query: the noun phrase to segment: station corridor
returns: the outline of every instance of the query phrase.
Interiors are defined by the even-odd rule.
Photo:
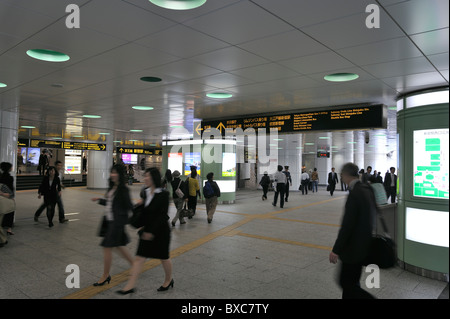
[[[185,224],[172,228],[171,254],[175,288],[159,294],[156,290],[162,283],[163,271],[158,260],[147,260],[135,293],[130,298],[143,299],[264,299],[340,299],[341,291],[336,280],[339,265],[329,264],[328,256],[337,235],[347,194],[338,190],[332,198],[323,188],[317,193],[303,196],[297,192],[292,192],[289,201],[283,209],[270,205],[274,194],[269,192],[269,201],[261,201],[261,191],[237,191],[236,203],[232,205],[219,205],[212,223],[207,224],[205,206],[199,202],[196,216]],[[37,198],[36,191],[17,191],[17,206],[15,235],[9,237],[9,243],[1,250],[0,275],[0,298],[47,299],[67,298],[72,299],[102,299],[125,298],[117,295],[115,291],[123,288],[128,277],[129,264],[115,253],[113,260],[111,283],[99,288],[91,285],[101,277],[103,266],[103,253],[97,233],[104,209],[89,199],[105,195],[100,191],[89,190],[84,187],[64,189],[63,197],[68,224],[55,223],[55,227],[49,230],[44,213],[37,224],[33,219],[33,214],[42,201]],[[447,283],[418,276],[398,267],[381,271],[380,288],[372,288],[369,292],[381,299],[436,299],[448,292]],[[70,289],[66,287],[66,268],[70,263],[80,267],[80,289]],[[137,245],[137,232],[128,225],[127,230],[132,242],[127,246],[134,257]],[[138,200],[142,185],[136,184],[131,187],[134,203]],[[171,203],[169,215],[172,219],[176,209]],[[360,284],[364,287],[367,274],[363,272]]]

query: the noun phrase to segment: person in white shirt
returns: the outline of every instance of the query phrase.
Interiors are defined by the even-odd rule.
[[[274,200],[272,204],[274,206],[278,205],[277,204],[278,196],[280,196],[280,208],[284,208],[285,195],[285,191],[287,179],[286,175],[282,172],[283,168],[281,165],[278,165],[278,171],[275,173],[274,178],[276,185]]]
[[[309,174],[306,171],[306,169],[302,169],[301,180],[301,184],[300,188],[302,192],[302,195],[306,194],[304,193],[308,194],[308,186],[310,178]]]

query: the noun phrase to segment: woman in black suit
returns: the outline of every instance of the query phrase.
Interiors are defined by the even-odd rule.
[[[163,284],[157,291],[165,291],[174,286],[174,282],[172,276],[172,263],[169,256],[170,236],[169,218],[168,214],[169,200],[169,193],[161,188],[161,174],[157,168],[151,168],[146,170],[144,177],[144,182],[146,186],[141,193],[141,200],[139,204],[143,206],[142,216],[143,226],[138,232],[140,239],[135,260],[132,267],[130,279],[124,289],[116,292],[123,295],[135,292],[136,281],[143,268],[146,258],[153,258],[160,259],[164,269],[165,275],[165,280]]]
[[[58,177],[58,172],[54,166],[50,166],[47,171],[47,173],[42,182],[39,188],[38,194],[38,198],[41,199],[41,196],[44,196],[44,203],[47,209],[47,216],[50,228],[54,226],[53,222],[53,218],[55,213],[55,207],[57,203],[58,199],[61,194],[61,187],[60,180]]]
[[[103,286],[106,282],[110,283],[111,279],[110,272],[112,261],[112,249],[116,247],[118,251],[130,264],[134,263],[131,254],[125,247],[129,243],[129,239],[125,230],[125,226],[128,222],[128,213],[133,207],[130,197],[129,191],[126,185],[126,173],[123,165],[114,165],[111,170],[110,177],[110,185],[105,198],[93,198],[92,201],[96,201],[101,205],[106,206],[99,236],[104,237],[101,244],[104,248],[104,270],[103,275],[98,282],[92,284],[95,286]]]
[[[1,174],[0,177],[0,184],[4,184],[7,188],[6,192],[3,193],[0,188],[0,195],[9,198],[14,198],[14,178],[9,174],[12,170],[12,164],[7,162],[2,162],[0,165]],[[7,227],[7,235],[14,235],[12,229],[14,222],[14,218],[15,212],[10,212],[12,213],[5,214],[1,223],[0,227]]]

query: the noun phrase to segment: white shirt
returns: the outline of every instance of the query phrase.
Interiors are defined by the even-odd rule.
[[[392,174],[391,172],[391,185],[389,186],[394,187],[395,187],[394,180],[395,182],[394,178],[395,180],[395,174]]]
[[[282,183],[286,184],[287,180],[287,178],[285,174],[283,172],[277,171],[274,176],[275,181],[278,185],[278,183]]]
[[[305,180],[309,179],[309,174],[305,172],[303,174],[302,172],[301,179],[302,181]]]
[[[150,188],[146,188],[145,190],[146,194],[145,207],[149,206],[153,198],[155,193],[160,193],[162,192],[162,188],[159,188],[155,189],[154,193],[152,194],[151,190],[153,190]]]
[[[114,219],[114,217],[112,209],[112,205],[114,197],[114,194],[116,190],[116,188],[112,188],[107,194],[106,196],[106,200],[105,215],[107,221],[113,221]]]

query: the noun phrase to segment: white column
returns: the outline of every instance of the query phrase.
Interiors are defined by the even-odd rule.
[[[88,161],[88,165],[89,169],[87,176],[87,189],[107,189],[109,185],[110,170],[113,164],[113,138],[112,133],[106,136],[106,151],[89,151]]]
[[[365,170],[364,163],[364,143],[365,145],[364,136],[364,132],[359,131],[355,131],[354,134],[354,143],[356,144],[352,144],[354,148],[354,162],[358,167],[360,169],[364,168]]]
[[[332,165],[336,168],[336,172],[340,173],[342,168],[346,163],[351,162],[353,163],[354,159],[353,146],[354,139],[353,132],[349,131],[350,132],[338,133],[334,133],[333,136],[332,161]]]
[[[16,183],[17,157],[18,133],[19,118],[18,109],[12,111],[10,110],[6,111],[0,110],[0,162],[8,162],[12,164],[13,168],[11,172],[11,176],[13,176]]]
[[[331,170],[332,166],[332,159],[334,155],[330,154],[330,158],[317,158],[317,154],[314,154],[315,158],[316,166],[319,177],[319,185],[326,185],[328,181],[328,174]],[[316,135],[316,151],[322,150],[331,152],[331,146],[333,141],[332,138],[332,133],[322,133]],[[328,137],[328,139],[321,139],[318,137]]]

